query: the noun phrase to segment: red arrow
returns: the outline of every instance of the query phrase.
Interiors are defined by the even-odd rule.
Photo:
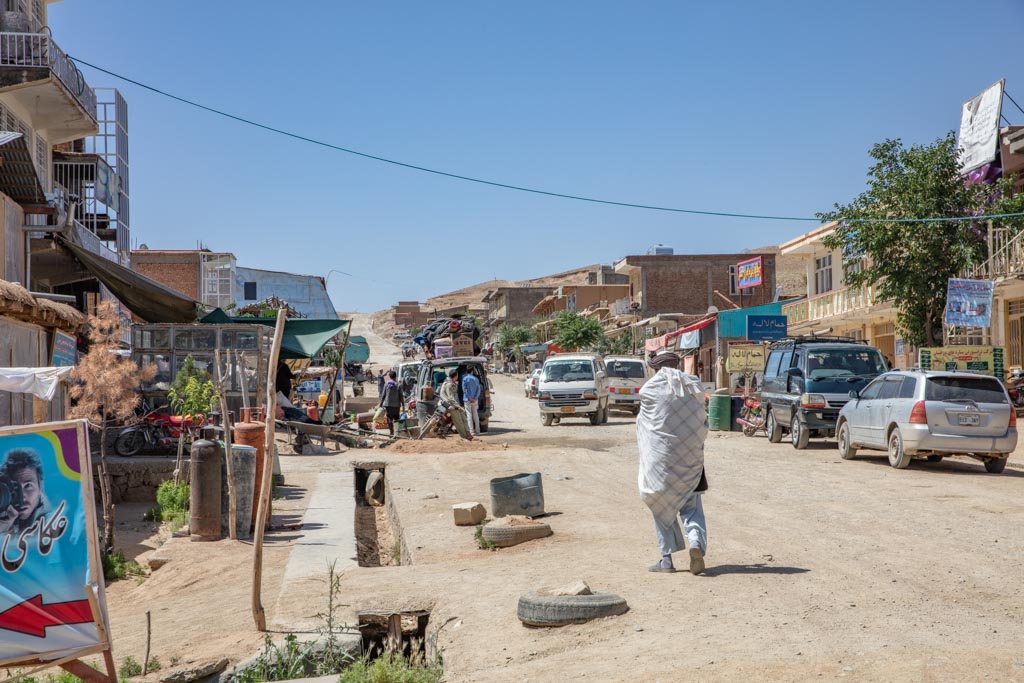
[[[42,638],[46,636],[46,628],[50,626],[89,623],[93,621],[92,611],[88,600],[71,601],[59,603],[43,604],[41,593],[0,613],[0,630],[8,630]]]

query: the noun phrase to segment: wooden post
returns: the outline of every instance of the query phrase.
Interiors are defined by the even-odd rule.
[[[146,639],[144,655],[143,670],[143,676],[148,674],[149,661],[150,657],[151,637],[151,611],[147,609],[145,613],[146,619]]]
[[[233,473],[231,422],[229,417],[224,378],[221,368],[220,349],[215,349],[215,365],[217,388],[224,429],[226,468],[228,483],[229,513],[228,533],[231,540],[237,540],[237,529],[236,519],[237,505]]]
[[[402,654],[403,647],[402,641],[401,614],[398,613],[389,615],[387,625],[387,635],[385,641],[385,652],[398,655]]]
[[[279,309],[268,367],[266,391],[265,443],[262,485],[254,534],[252,601],[252,612],[257,629],[262,632],[266,631],[266,615],[261,600],[263,542],[265,529],[269,513],[271,497],[274,445],[275,391],[275,377],[285,325],[286,313],[285,309]]]
[[[344,412],[346,401],[344,385],[345,377],[345,356],[350,336],[352,325],[351,319],[348,323],[344,341],[341,347],[340,363],[340,367],[336,368],[332,381],[330,391],[328,395],[329,400],[334,407],[334,421],[338,423],[339,412],[337,403],[334,399],[334,389],[337,382],[339,371],[341,374],[341,385],[342,401],[341,412]]]

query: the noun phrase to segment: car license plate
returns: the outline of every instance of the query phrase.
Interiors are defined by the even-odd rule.
[[[575,411],[575,407],[562,407],[561,410],[562,413],[574,413]]]
[[[627,395],[632,393],[630,389],[626,388],[619,388],[617,391],[618,394],[623,394]]]
[[[958,414],[958,424],[961,426],[980,426],[980,415],[972,414]]]

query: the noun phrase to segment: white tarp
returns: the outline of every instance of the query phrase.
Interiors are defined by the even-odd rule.
[[[5,391],[17,393],[30,393],[43,400],[52,400],[57,390],[60,381],[68,376],[73,368],[69,367],[4,368],[0,366],[0,391]]]
[[[995,160],[998,147],[998,136],[1004,81],[1000,80],[963,104],[962,109],[958,146],[961,153],[961,172],[965,173]]]
[[[703,469],[703,447],[708,431],[707,416],[704,404],[704,388],[698,377],[684,373],[674,368],[662,368],[640,391],[641,409],[637,419],[637,437],[639,452],[639,467],[638,484],[641,497],[657,520],[667,525],[677,524],[677,516],[685,500],[698,487]]]

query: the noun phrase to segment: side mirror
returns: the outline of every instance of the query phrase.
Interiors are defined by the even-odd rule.
[[[860,399],[860,395],[858,391],[856,390],[851,390],[848,395],[850,399],[858,400]]]
[[[607,374],[603,371],[598,371],[596,376],[600,379],[605,379],[606,375]]]
[[[792,367],[786,370],[786,374],[791,377],[803,377],[803,371],[798,367]]]

